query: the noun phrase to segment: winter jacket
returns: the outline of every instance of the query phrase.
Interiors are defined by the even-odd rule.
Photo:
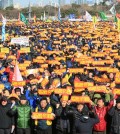
[[[27,90],[25,95],[29,103],[32,108],[36,108],[37,104],[37,101],[38,97],[31,94],[30,91],[31,90]]]
[[[52,121],[48,120],[35,120],[35,125],[37,128],[37,129],[41,130],[45,130],[50,128],[52,125]],[[53,111],[52,107],[48,104],[45,109],[42,109],[39,105],[35,110],[35,112],[42,112],[49,113],[53,113]]]
[[[108,113],[112,118],[111,129],[111,133],[114,134],[120,134],[120,109],[119,111],[116,107],[112,107]]]
[[[0,129],[10,129],[13,124],[13,122],[12,124],[13,118],[10,116],[9,111],[11,106],[12,105],[8,104],[5,106],[0,105]]]
[[[12,110],[11,108],[11,113],[12,115],[16,115],[17,121],[17,128],[30,128],[31,124],[30,119],[31,121],[31,114],[32,110],[28,103],[25,105],[21,105],[19,102],[18,105],[14,106]]]
[[[99,122],[98,116],[96,115],[94,115],[94,118],[90,118],[90,117],[87,119],[83,117],[85,116],[82,116],[78,119],[75,120],[75,127],[74,130],[75,128],[74,134],[92,134],[92,130],[94,125]]]
[[[67,129],[68,133],[70,132],[70,123],[68,115],[68,106],[64,108],[61,106],[55,110],[56,120],[57,120],[56,125],[56,129],[62,131],[65,129]]]
[[[4,87],[9,90],[11,90],[11,84],[9,83],[6,75],[2,75],[4,76],[1,76],[1,81],[3,85],[4,83]],[[3,80],[3,78],[6,78],[6,80]]]
[[[12,83],[12,80],[14,72],[12,71],[11,71],[10,67],[7,67],[5,71],[5,72],[9,74],[9,82]]]
[[[95,110],[97,114],[100,121],[100,122],[95,125],[94,127],[94,131],[101,132],[106,130],[107,123],[106,118],[107,114],[109,110],[112,106],[113,105],[113,101],[111,101],[109,105],[110,106],[105,107],[107,106],[101,107],[103,108],[95,107]]]

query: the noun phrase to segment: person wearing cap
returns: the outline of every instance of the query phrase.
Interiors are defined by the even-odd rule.
[[[12,125],[14,125],[14,123],[13,116],[12,118],[9,112],[10,108],[11,108],[11,104],[9,103],[8,102],[7,97],[3,96],[1,99],[0,104],[0,134],[11,134]]]
[[[114,105],[113,106],[108,113],[112,118],[111,129],[111,134],[120,134],[120,97],[119,97],[114,101]]]
[[[25,95],[21,95],[20,99],[20,103],[19,101],[18,105],[12,105],[12,106],[10,111],[11,115],[14,115],[17,121],[16,128],[16,133],[19,134],[31,134],[31,121],[30,123],[31,119],[31,115],[32,109],[29,105],[29,103],[28,103],[26,98]]]
[[[48,120],[35,120],[35,127],[37,131],[35,132],[38,134],[52,134],[52,121]],[[49,105],[46,97],[43,97],[40,101],[40,103],[36,109],[35,108],[35,112],[36,112],[51,113],[55,118],[54,112],[53,114],[53,109],[50,105],[50,103]]]

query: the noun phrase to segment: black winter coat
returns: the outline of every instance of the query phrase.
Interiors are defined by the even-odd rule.
[[[11,106],[12,105],[8,104],[5,106],[0,105],[0,129],[7,129],[11,128],[11,127],[14,123],[13,122],[13,118],[9,115],[9,111]]]
[[[111,129],[111,133],[114,134],[120,134],[120,109],[119,111],[116,107],[112,107],[108,113],[112,118]]]
[[[70,133],[70,123],[69,118],[67,114],[68,110],[68,107],[63,108],[61,105],[59,108],[55,110],[56,120],[56,129],[62,131],[63,133],[64,127],[64,123],[62,122],[66,121],[67,129],[68,133]]]
[[[79,118],[75,120],[74,132],[72,133],[77,134],[92,134],[92,130],[94,125],[99,122],[98,116],[96,115],[94,115],[94,118],[90,118],[90,117],[87,119],[86,119],[82,116]]]

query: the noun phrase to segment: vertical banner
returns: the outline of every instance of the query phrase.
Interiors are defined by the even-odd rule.
[[[4,15],[0,15],[2,16],[2,42],[6,41],[5,40],[5,36],[6,32],[5,32],[6,20],[3,16]]]
[[[94,29],[96,28],[97,18],[98,17],[94,16],[92,17]]]
[[[120,32],[120,19],[118,19],[117,24],[118,32]]]

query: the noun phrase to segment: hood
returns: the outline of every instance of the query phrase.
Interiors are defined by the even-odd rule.
[[[8,79],[6,75],[2,75],[4,76],[1,76],[1,80],[3,83],[8,82]],[[3,78],[6,78],[6,80],[3,80]]]
[[[84,123],[90,122],[89,121],[89,116],[81,116],[79,120]]]

